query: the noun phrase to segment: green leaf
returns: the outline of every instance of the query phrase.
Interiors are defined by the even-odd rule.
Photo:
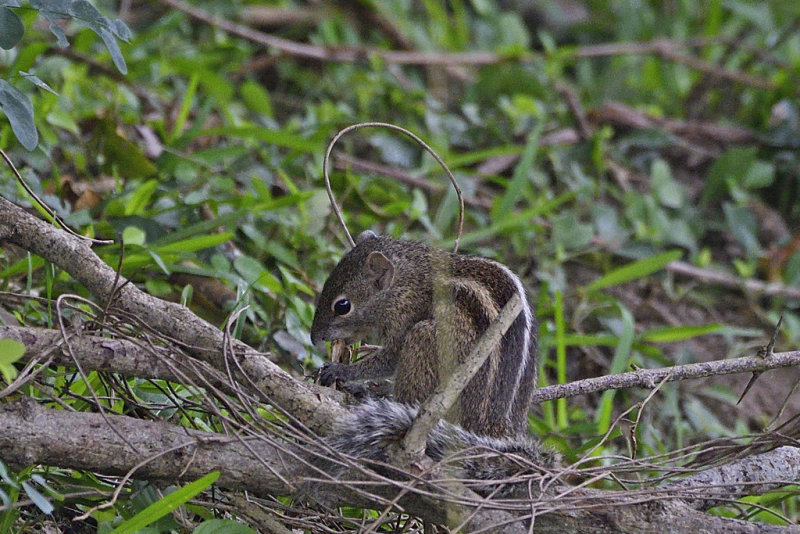
[[[681,341],[719,331],[723,326],[720,324],[715,323],[706,325],[690,325],[652,329],[644,332],[640,335],[641,341],[652,342],[670,342]]]
[[[242,83],[240,90],[241,96],[245,103],[251,110],[269,117],[273,117],[273,109],[271,100],[268,92],[263,86],[252,80],[249,79]]]
[[[727,9],[746,20],[750,22],[765,34],[772,33],[778,31],[772,11],[773,8],[767,3],[733,0],[727,0],[724,5]]]
[[[669,166],[663,159],[656,159],[651,166],[651,181],[653,193],[660,204],[670,208],[679,208],[684,205],[685,195],[682,186],[674,180]]]
[[[618,340],[615,336],[603,335],[586,335],[573,334],[564,336],[564,344],[567,346],[575,346],[579,347],[586,346],[615,346],[618,344]]]
[[[169,144],[173,143],[182,133],[189,116],[200,79],[200,71],[195,71],[191,76],[185,92],[181,100],[181,104],[169,138]]]
[[[523,186],[527,181],[534,164],[536,154],[539,147],[539,138],[545,121],[539,120],[533,130],[530,132],[525,149],[519,161],[515,167],[512,178],[508,185],[506,191],[498,203],[496,203],[492,210],[492,216],[496,219],[511,213],[516,202],[520,199]]]
[[[134,226],[127,226],[122,233],[122,240],[125,245],[137,245],[141,246],[145,244],[146,233],[139,228]]]
[[[48,124],[68,131],[76,135],[79,135],[80,129],[74,119],[74,115],[67,110],[60,107],[55,107],[45,117]]]
[[[35,9],[38,9],[41,16],[50,22],[49,29],[57,39],[58,47],[65,48],[69,45],[64,32],[59,23],[60,19],[67,18],[68,14],[64,12],[65,8],[68,4],[57,0],[30,0],[30,6]]]
[[[127,67],[116,39],[118,37],[126,41],[130,38],[131,34],[130,30],[120,21],[113,22],[109,19],[101,14],[94,6],[85,0],[76,0],[69,5],[68,12],[78,22],[94,31],[102,39],[108,50],[117,69],[123,74],[127,74]]]
[[[12,130],[19,141],[27,150],[31,151],[35,149],[38,144],[38,134],[34,122],[33,107],[28,97],[4,80],[0,79],[0,106],[9,120]]]
[[[47,84],[35,75],[24,71],[20,71],[20,75],[38,87],[47,91],[53,94],[57,95],[59,94],[55,91]]]
[[[263,292],[280,293],[282,286],[281,282],[268,271],[255,259],[247,256],[241,256],[234,261],[234,268],[245,280],[249,284],[255,289]]]
[[[9,339],[0,339],[0,374],[7,383],[11,383],[17,376],[17,370],[12,364],[21,358],[25,351],[25,346],[21,343],[15,340]]]
[[[145,208],[148,204],[159,183],[157,180],[153,179],[145,182],[131,195],[130,199],[125,206],[125,210],[124,212],[126,216],[135,215],[142,215]]]
[[[730,231],[737,240],[744,248],[747,254],[750,259],[763,255],[763,250],[759,242],[757,234],[757,222],[751,210],[743,206],[739,206],[729,203],[724,203],[723,208],[726,222]]]
[[[784,279],[787,284],[792,285],[800,285],[800,250],[798,250],[790,257],[785,266]]]
[[[102,152],[106,159],[106,166],[110,172],[114,167],[128,179],[135,178],[147,178],[155,174],[157,170],[145,155],[139,146],[121,135],[118,130],[115,121],[109,118],[101,119],[92,139],[95,149]]]
[[[10,9],[3,6],[0,10],[0,47],[8,51],[19,43],[24,33],[24,25],[16,14]]]
[[[13,487],[18,487],[15,482],[11,477],[4,463],[0,459],[0,480],[9,485]]]
[[[525,210],[517,214],[509,216],[503,216],[487,227],[463,234],[460,243],[464,247],[484,240],[494,236],[532,227],[537,216],[550,213],[565,203],[573,199],[577,193],[576,191],[567,191],[567,192],[547,201],[540,205]],[[441,246],[451,247],[454,241],[453,238],[440,242]]]
[[[453,170],[462,167],[468,166],[494,157],[510,155],[521,154],[525,151],[526,147],[514,145],[502,145],[485,149],[473,151],[447,157],[448,166]]]
[[[620,310],[622,323],[622,331],[607,375],[620,374],[627,368],[631,352],[634,336],[634,323],[633,316],[627,308],[620,306]],[[595,420],[597,424],[597,432],[600,434],[607,432],[611,422],[613,407],[613,400],[616,394],[617,390],[610,390],[603,393],[598,409],[595,415]]]
[[[201,523],[193,532],[193,534],[257,534],[252,528],[232,520],[214,519]]]
[[[189,238],[179,241],[154,247],[154,250],[161,254],[181,252],[190,252],[210,248],[231,240],[235,237],[235,234],[228,232],[223,232]]]
[[[706,185],[701,200],[704,205],[712,201],[720,201],[723,194],[727,191],[729,183],[740,183],[745,172],[754,163],[758,148],[753,146],[745,148],[734,148],[727,151],[714,162],[709,169],[706,179]]]
[[[743,178],[742,184],[749,189],[754,189],[766,187],[772,185],[775,175],[775,168],[774,164],[759,160],[754,160]]]
[[[581,291],[589,292],[641,278],[645,277],[665,267],[668,263],[680,259],[683,255],[683,251],[675,249],[647,258],[630,263],[613,270],[590,284],[581,288]]]
[[[28,482],[24,481],[21,484],[24,491],[35,505],[45,514],[51,514],[54,510],[54,506],[50,503],[48,499],[37,490]]]
[[[12,364],[21,358],[25,351],[25,345],[13,339],[4,338],[0,340],[0,364]]]
[[[39,269],[45,265],[45,260],[38,256],[27,256],[29,257],[24,257],[0,272],[0,279],[2,279]]]
[[[565,338],[566,324],[564,316],[563,295],[561,290],[557,290],[555,294],[554,311],[554,315],[556,330],[556,371],[558,384],[565,384],[567,381],[567,363]],[[556,400],[556,419],[559,430],[568,427],[568,410],[566,399],[561,398]]]
[[[325,147],[321,143],[303,138],[297,135],[280,130],[258,127],[225,127],[221,128],[214,128],[195,132],[191,137],[222,135],[246,139],[258,140],[270,144],[298,150],[305,152],[318,154],[323,151]]]
[[[577,216],[574,212],[567,211],[560,214],[553,220],[552,238],[554,242],[562,247],[566,250],[579,250],[589,245],[594,235],[594,228],[592,224],[580,222]]]
[[[111,534],[132,534],[156,521],[167,514],[173,511],[197,495],[211,486],[219,477],[220,472],[214,471],[196,481],[192,482],[173,492],[142,510],[134,516],[124,522],[114,529]]]

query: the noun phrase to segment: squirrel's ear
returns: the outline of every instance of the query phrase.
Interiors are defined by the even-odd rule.
[[[376,233],[370,230],[366,230],[362,232],[361,232],[357,238],[356,241],[357,244],[367,239],[373,238],[374,237],[378,237]]]
[[[394,274],[394,267],[391,261],[383,254],[377,251],[373,251],[367,256],[366,263],[366,272],[369,279],[375,285],[376,289],[382,290],[387,289],[392,285]]]

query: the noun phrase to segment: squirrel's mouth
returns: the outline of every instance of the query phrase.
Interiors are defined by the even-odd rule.
[[[311,338],[313,346],[322,353],[326,352],[325,341],[330,341],[334,343],[340,343],[346,346],[351,346],[363,339],[363,336],[359,335],[349,335],[343,336],[334,334],[324,333],[315,335],[316,334],[312,332]]]
[[[370,326],[359,322],[351,321],[346,324],[337,324],[335,320],[333,324],[319,325],[313,325],[310,333],[312,344],[323,353],[325,352],[324,345],[324,341],[340,341],[349,346],[364,340],[371,335]]]

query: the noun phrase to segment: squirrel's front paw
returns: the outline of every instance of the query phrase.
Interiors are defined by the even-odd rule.
[[[345,378],[344,374],[345,366],[338,363],[329,362],[324,364],[319,370],[318,377],[318,382],[324,386],[329,386],[338,380],[344,380]]]

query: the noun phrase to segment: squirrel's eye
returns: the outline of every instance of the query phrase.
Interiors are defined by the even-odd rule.
[[[333,305],[333,310],[335,315],[339,316],[348,314],[351,310],[351,304],[349,300],[345,298],[338,299]]]

